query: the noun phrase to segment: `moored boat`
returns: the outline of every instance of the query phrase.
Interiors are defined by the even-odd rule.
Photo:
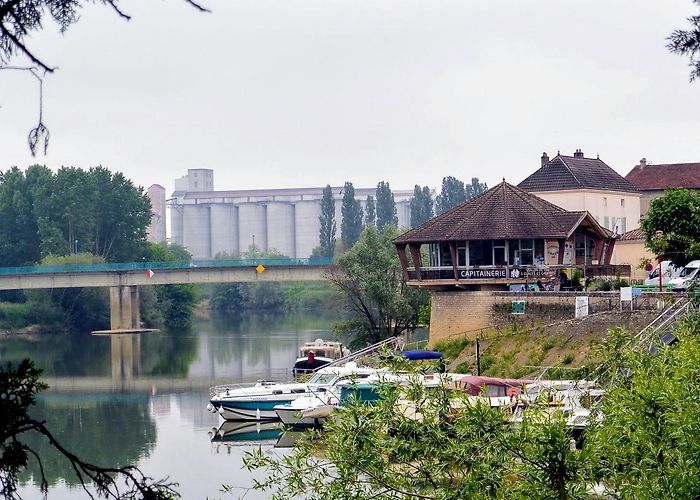
[[[251,385],[223,385],[210,388],[210,401],[207,407],[210,411],[220,414],[225,420],[274,420],[278,418],[274,408],[277,405],[287,404],[307,394],[324,392],[330,386],[336,382],[338,370],[345,369],[352,371],[359,369],[355,363],[348,363],[343,367],[329,367],[320,369],[305,383],[294,382],[286,383],[267,381],[260,381]]]
[[[334,341],[325,341],[322,339],[316,339],[315,341],[306,343],[300,347],[297,358],[292,369],[294,375],[309,373],[313,372],[324,366],[350,354],[350,350],[340,342]]]

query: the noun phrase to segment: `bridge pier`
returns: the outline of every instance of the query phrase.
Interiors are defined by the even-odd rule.
[[[110,326],[111,330],[136,330],[140,329],[140,316],[139,293],[138,286],[134,285],[110,286]]]

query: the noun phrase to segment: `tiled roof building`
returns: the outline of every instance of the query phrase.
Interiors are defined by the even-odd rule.
[[[617,228],[619,234],[639,227],[641,194],[631,182],[622,176],[599,158],[586,158],[581,150],[577,149],[571,157],[559,154],[550,160],[547,154],[543,153],[541,160],[541,167],[518,184],[519,188],[534,194],[568,210],[575,211],[587,210],[604,227],[611,230]]]
[[[573,156],[558,155],[551,160],[544,162],[541,168],[536,171],[520,183],[518,187],[529,192],[582,189],[630,192],[636,191],[635,186],[598,158],[585,158],[579,149]]]
[[[675,188],[683,188],[695,190],[700,190],[700,163],[653,164],[649,164],[643,157],[638,164],[624,177],[630,182],[642,193],[641,200],[641,216],[645,215],[648,210],[650,201],[655,198],[662,196],[666,189]]]
[[[583,267],[587,276],[620,272],[629,272],[629,268],[616,270],[609,264],[615,241],[611,232],[602,227],[587,211],[569,211],[509,184],[504,182],[393,239],[409,286],[450,287],[473,289],[495,288],[542,279],[552,279],[558,269],[575,266]],[[428,245],[428,262],[423,262],[422,245]]]

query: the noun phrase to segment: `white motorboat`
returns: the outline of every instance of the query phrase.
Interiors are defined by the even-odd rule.
[[[249,385],[223,385],[210,388],[211,399],[207,407],[210,411],[220,414],[225,420],[273,420],[279,418],[273,407],[277,405],[287,404],[305,395],[312,393],[321,393],[336,382],[339,370],[358,371],[356,363],[348,363],[342,367],[329,367],[320,369],[305,383],[284,383],[268,381],[262,381]]]
[[[384,369],[362,368],[353,363],[349,363],[341,367],[329,367],[320,369],[317,375],[323,375],[317,379],[323,379],[327,384],[318,389],[312,388],[308,393],[285,404],[279,404],[274,407],[277,415],[284,424],[299,427],[320,427],[325,419],[340,402],[339,387],[343,383],[366,379],[381,373],[389,373]]]

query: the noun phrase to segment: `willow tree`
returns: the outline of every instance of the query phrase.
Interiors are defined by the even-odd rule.
[[[417,326],[420,307],[427,304],[428,296],[425,290],[405,286],[403,279],[403,273],[395,250],[390,240],[399,234],[395,227],[388,225],[382,233],[372,226],[368,226],[363,231],[357,243],[347,252],[338,258],[337,265],[331,268],[329,275],[331,282],[346,295],[351,319],[338,325],[338,331],[352,338],[354,346],[377,342],[391,336],[398,335]]]

